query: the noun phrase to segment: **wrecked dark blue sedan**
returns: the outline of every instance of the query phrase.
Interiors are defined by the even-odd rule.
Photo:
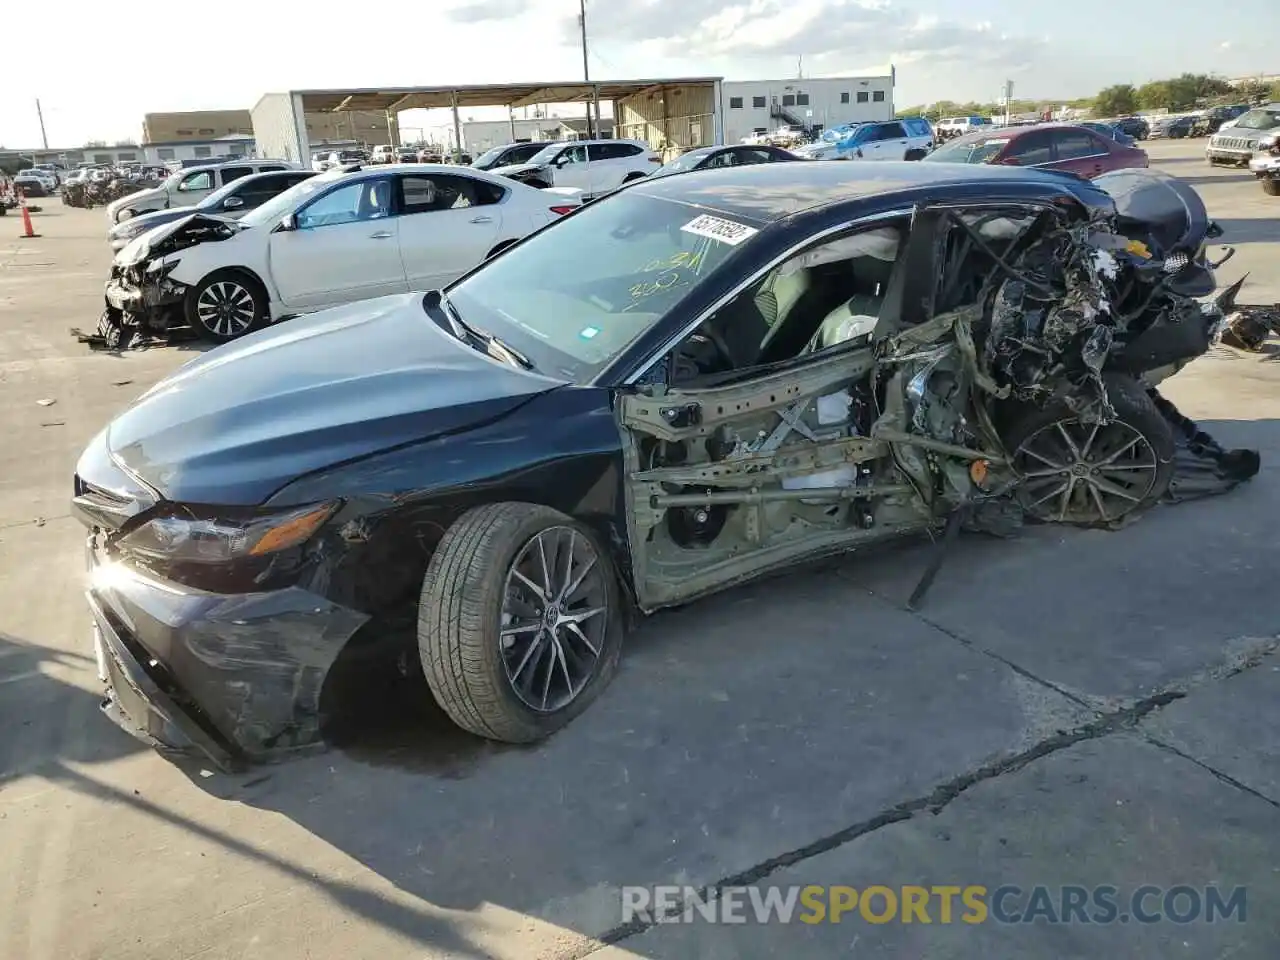
[[[1144,170],[1085,180],[1022,169],[884,162],[752,165],[643,182],[574,213],[495,257],[443,291],[373,300],[290,321],[203,355],[148,391],[94,439],[76,466],[73,510],[88,529],[89,601],[108,714],[162,751],[197,752],[228,768],[322,741],[342,666],[366,659],[398,659],[460,727],[493,740],[529,743],[551,734],[587,707],[615,674],[625,630],[633,618],[817,557],[916,532],[1023,519],[1114,528],[1169,495],[1186,462],[1200,465],[1188,481],[1223,490],[1257,471],[1256,455],[1219,449],[1156,393],[1155,383],[1205,351],[1223,318],[1203,244],[1214,231],[1194,193]]]

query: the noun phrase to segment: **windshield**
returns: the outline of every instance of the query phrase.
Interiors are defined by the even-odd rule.
[[[1280,126],[1280,108],[1254,109],[1242,116],[1236,123],[1236,128],[1242,129],[1269,130]]]
[[[1179,179],[1151,169],[1126,169],[1098,176],[1092,182],[1113,198],[1122,223],[1128,222],[1127,236],[1133,236],[1136,227],[1140,234],[1137,238],[1154,244],[1158,255],[1165,256],[1177,250],[1191,254],[1198,251],[1205,238],[1209,222],[1207,211],[1202,200],[1195,190]]]
[[[583,208],[498,257],[448,289],[446,294],[464,323],[494,335],[530,358],[541,373],[586,382],[595,376],[636,339],[674,310],[694,289],[752,239],[757,229],[745,223],[698,212],[686,205],[626,191]]]
[[[999,154],[1010,141],[1010,138],[993,139],[989,133],[958,138],[926,155],[923,161],[977,164],[990,162]]]
[[[474,160],[472,165],[477,168],[486,169],[491,166],[499,159],[508,148],[505,146],[499,146],[487,150]]]
[[[694,170],[700,162],[706,158],[708,152],[702,151],[690,151],[672,160],[650,175],[655,177]]]
[[[234,180],[205,197],[196,207],[200,209],[208,209],[219,207],[225,198],[235,192],[238,187],[242,186],[249,177]]]
[[[550,163],[565,145],[561,143],[553,143],[545,147],[526,161],[531,164],[544,165]]]
[[[274,197],[241,218],[239,222],[242,226],[253,227],[279,221],[284,215],[293,211],[301,202],[314,193],[327,187],[341,176],[318,175],[302,181]]]

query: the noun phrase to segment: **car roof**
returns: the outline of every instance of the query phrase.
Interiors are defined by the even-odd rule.
[[[673,176],[635,181],[626,192],[678,202],[761,223],[769,223],[807,209],[860,198],[914,190],[935,185],[972,185],[986,182],[1019,181],[1064,187],[1063,175],[1026,168],[900,161],[856,162],[834,161],[804,161],[786,164],[762,164],[706,169],[694,177]]]

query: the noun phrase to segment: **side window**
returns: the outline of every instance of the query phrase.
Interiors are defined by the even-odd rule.
[[[284,175],[262,176],[237,191],[237,195],[241,197],[246,207],[253,207],[258,206],[299,182],[297,178]]]
[[[186,192],[207,191],[213,189],[213,176],[211,171],[202,171],[187,175],[180,183],[177,188],[179,192]]]
[[[402,212],[407,215],[466,208],[495,202],[492,191],[476,189],[489,186],[466,177],[439,174],[424,175],[419,174],[399,177],[402,193]]]
[[[735,162],[733,159],[733,151],[724,151],[713,156],[703,164],[703,169],[718,168],[728,166]]]
[[[879,139],[888,140],[895,140],[906,138],[907,134],[902,124],[897,122],[882,124]]]
[[[1054,136],[1057,161],[1064,161],[1093,156],[1103,153],[1106,149],[1099,140],[1085,130],[1058,130]]]
[[[226,167],[219,171],[224,185],[239,179],[252,173],[252,168],[246,167]]]
[[[286,167],[279,165],[273,165],[270,164],[266,165],[260,165],[257,169],[258,172],[272,172],[281,171],[287,169]]]
[[[909,220],[881,223],[811,247],[774,268],[704,320],[676,352],[674,373],[677,383],[701,376],[785,361],[870,336],[885,310],[894,310],[888,287],[895,266],[904,249]]]
[[[1051,162],[1051,140],[1048,132],[1038,131],[1025,134],[1017,138],[1008,149],[1004,156],[1018,161],[1020,165],[1029,166],[1044,164]]]
[[[772,162],[776,159],[774,155],[765,150],[755,149],[740,151],[743,163],[767,163]]]
[[[299,231],[368,220],[388,216],[390,211],[390,183],[386,180],[372,180],[347,184],[336,188],[318,198],[297,213],[297,224]]]
[[[625,144],[604,143],[600,144],[591,144],[587,146],[588,155],[592,161],[616,159],[620,159],[630,155],[630,152]]]
[[[571,163],[585,163],[587,160],[587,149],[585,145],[576,145],[561,152],[560,158],[562,162]]]

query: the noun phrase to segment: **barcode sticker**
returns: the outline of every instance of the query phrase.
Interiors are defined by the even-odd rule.
[[[702,215],[682,226],[682,231],[708,238],[733,246],[740,244],[756,234],[757,230],[746,225],[709,215]]]

